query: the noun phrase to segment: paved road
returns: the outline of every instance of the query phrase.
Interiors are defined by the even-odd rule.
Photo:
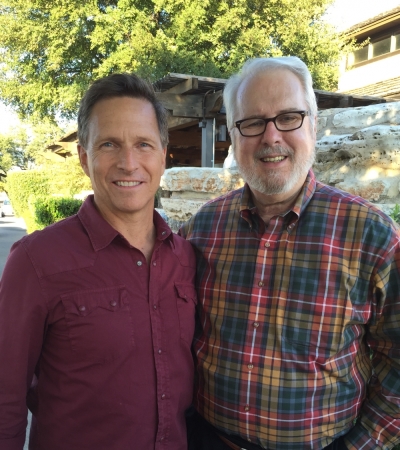
[[[13,243],[23,237],[26,233],[25,225],[23,221],[12,216],[10,217],[8,216],[4,218],[0,218],[0,275],[2,274],[10,249]],[[27,442],[24,447],[24,450],[28,449]],[[28,419],[30,423],[30,414]],[[28,423],[28,428],[30,426]]]
[[[23,237],[26,233],[25,225],[23,221],[12,216],[8,216],[4,218],[0,218],[0,274],[2,274],[7,257],[10,249],[13,243]]]

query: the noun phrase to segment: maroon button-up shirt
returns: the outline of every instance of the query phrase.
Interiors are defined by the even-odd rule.
[[[51,450],[186,450],[184,414],[192,399],[193,363],[190,348],[193,333],[196,296],[194,287],[195,257],[189,243],[173,233],[155,211],[154,218],[157,234],[153,255],[149,266],[141,252],[132,246],[104,220],[94,207],[92,198],[88,198],[77,215],[24,238],[13,246],[0,285],[0,449],[5,450],[21,450],[25,438],[27,393],[35,373],[38,379],[32,402],[36,425],[30,449]]]

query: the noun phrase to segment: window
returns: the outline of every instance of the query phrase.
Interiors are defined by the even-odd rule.
[[[391,40],[391,36],[387,38],[372,44],[373,52],[373,56],[371,57],[376,57],[390,52]]]
[[[368,45],[349,54],[347,58],[347,69],[351,68],[355,64],[360,63],[374,58],[400,49],[400,34],[396,34],[376,42],[371,43]]]
[[[355,51],[354,54],[354,64],[364,61],[368,59],[368,45],[364,47]]]

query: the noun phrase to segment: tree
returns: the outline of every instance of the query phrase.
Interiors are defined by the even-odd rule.
[[[25,148],[27,144],[28,137],[25,129],[18,129],[18,131],[13,134],[0,135],[0,168],[6,172],[13,167],[18,167],[22,169],[26,169],[32,160],[25,152]]]
[[[58,137],[64,133],[62,129],[50,121],[45,119],[41,123],[35,124],[31,124],[25,123],[15,127],[8,132],[0,135],[0,168],[6,172],[13,167],[18,167],[23,170],[48,163],[54,163],[54,156],[50,151],[46,150],[47,146],[53,143]]]
[[[320,18],[332,0],[69,0],[0,0],[0,96],[22,116],[55,118],[59,114],[64,117],[74,118],[81,96],[91,81],[101,76],[120,71],[133,71],[153,81],[171,72],[220,77],[227,77],[239,68],[246,59],[257,56],[297,55],[305,61],[314,76],[316,88],[331,89],[336,86],[338,61],[344,44],[339,35]]]

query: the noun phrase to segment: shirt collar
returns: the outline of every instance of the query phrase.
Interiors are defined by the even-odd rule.
[[[316,189],[316,181],[315,176],[311,168],[309,171],[302,189],[297,198],[292,208],[287,212],[293,212],[295,215],[295,220],[292,220],[292,222],[296,222],[299,218],[304,210],[307,206],[311,199]],[[256,210],[252,197],[250,188],[247,183],[246,183],[242,189],[242,192],[240,204],[240,211],[243,218],[248,222],[250,218],[250,214]]]
[[[124,237],[108,223],[98,211],[94,204],[94,195],[89,195],[84,202],[78,213],[78,217],[88,234],[90,240],[95,251],[101,250],[108,246],[117,236]],[[162,217],[154,209],[153,219],[156,229],[156,240],[163,241],[167,239],[171,240],[173,246],[173,233]]]

